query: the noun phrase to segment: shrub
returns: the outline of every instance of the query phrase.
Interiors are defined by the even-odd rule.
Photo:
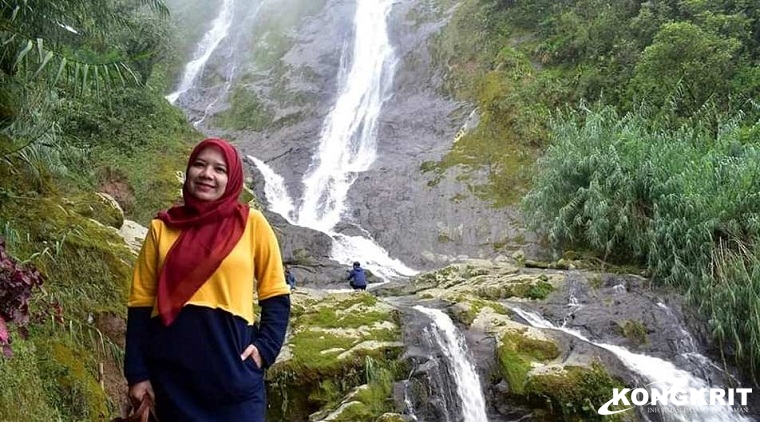
[[[19,334],[26,338],[26,331],[24,327],[29,320],[29,301],[33,289],[42,285],[43,278],[33,265],[21,265],[6,252],[4,239],[0,238],[0,347],[6,357],[12,356],[12,350],[10,344],[12,340],[6,323],[10,322],[17,326]]]

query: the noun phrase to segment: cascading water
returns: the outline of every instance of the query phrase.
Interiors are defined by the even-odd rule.
[[[304,190],[301,204],[296,211],[289,207],[292,202],[284,190],[269,190],[266,197],[271,204],[277,204],[278,209],[271,208],[295,224],[327,233],[333,240],[332,259],[345,263],[359,261],[376,275],[385,280],[401,276],[411,276],[418,273],[399,260],[391,258],[386,250],[377,244],[367,232],[364,236],[350,236],[335,232],[335,228],[345,212],[348,192],[358,174],[369,169],[375,159],[379,113],[385,100],[389,95],[397,60],[387,34],[386,20],[395,0],[358,0],[354,22],[355,39],[352,49],[344,48],[339,73],[339,85],[341,89],[335,105],[325,119],[318,148],[303,182]],[[259,160],[253,161],[265,177],[267,185],[278,182],[267,177],[275,174]]]
[[[170,103],[174,104],[180,96],[192,88],[195,81],[199,73],[221,41],[227,36],[234,16],[234,0],[224,0],[218,15],[212,23],[211,28],[203,37],[199,44],[194,56],[194,59],[187,64],[184,70],[182,79],[176,91],[170,94],[165,97]]]
[[[296,224],[293,219],[294,205],[288,194],[283,178],[274,172],[270,167],[260,160],[248,154],[247,158],[253,162],[262,174],[265,180],[264,192],[269,202],[269,209],[283,216],[290,224]]]
[[[459,403],[453,403],[447,407],[446,411],[460,403],[461,402],[462,422],[487,422],[485,402],[479,378],[474,366],[468,357],[467,347],[464,339],[448,316],[444,312],[417,305],[413,308],[426,315],[432,319],[432,325],[424,329],[424,335],[428,336],[435,342],[447,361],[447,366],[450,370],[450,375],[454,382],[459,400]],[[451,416],[448,410],[446,414],[447,419]],[[441,386],[443,390],[447,390],[446,386]],[[453,420],[460,420],[457,415]]]
[[[395,64],[394,53],[387,36],[386,18],[394,1],[388,0],[358,0],[354,26],[355,34],[354,48],[350,60],[342,59],[343,65],[351,63],[350,70],[340,69],[345,80],[338,82],[343,87],[335,105],[325,120],[317,153],[304,180],[303,202],[299,210],[298,221],[300,225],[329,231],[340,221],[348,191],[357,174],[367,170],[375,160],[376,150],[377,120],[384,101],[391,85]]]
[[[619,346],[595,342],[585,337],[581,333],[568,328],[555,326],[536,313],[513,306],[509,307],[531,325],[538,328],[553,329],[567,333],[585,342],[610,351],[630,370],[642,377],[649,383],[648,388],[666,392],[675,389],[684,391],[709,389],[710,387],[706,381],[678,368],[670,362],[654,357],[631,352]],[[665,421],[682,422],[748,422],[753,420],[738,413],[730,406],[711,406],[707,408],[698,406],[677,407],[672,405],[659,405],[660,415]],[[710,361],[706,357],[702,356],[703,361]]]

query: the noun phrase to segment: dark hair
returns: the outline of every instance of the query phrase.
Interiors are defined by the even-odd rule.
[[[359,267],[360,265],[361,264],[357,261],[355,262],[353,262],[353,266],[355,267]]]

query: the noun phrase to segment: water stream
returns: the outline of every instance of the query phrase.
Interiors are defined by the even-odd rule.
[[[425,329],[423,335],[428,336],[438,347],[442,352],[454,382],[462,414],[462,422],[487,422],[485,401],[480,381],[474,366],[469,356],[465,339],[453,323],[449,316],[440,310],[417,305],[413,308],[433,319],[431,326]],[[451,412],[450,408],[455,406],[448,405],[445,413],[449,417]],[[442,386],[444,390],[451,386]]]
[[[185,67],[181,81],[176,91],[166,96],[166,98],[170,103],[174,104],[180,96],[189,90],[193,87],[198,76],[211,55],[223,39],[227,36],[234,17],[234,0],[223,0],[219,13],[212,23],[209,31],[205,33],[198,45],[193,60],[188,63]]]
[[[569,328],[555,326],[537,313],[514,306],[509,306],[513,311],[534,327],[562,331],[588,343],[612,352],[629,370],[646,380],[648,389],[657,390],[664,393],[676,389],[684,391],[690,391],[690,389],[701,390],[709,403],[706,390],[713,387],[701,378],[677,367],[671,362],[651,356],[632,352],[622,347],[590,340],[577,331]],[[735,411],[732,406],[678,406],[670,405],[658,405],[659,414],[665,421],[674,422],[748,422],[753,420]],[[703,362],[710,362],[707,358],[700,355]]]

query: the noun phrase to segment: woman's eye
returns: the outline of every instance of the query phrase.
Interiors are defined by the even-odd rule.
[[[226,174],[226,168],[221,167],[217,167],[215,170],[219,173]]]

